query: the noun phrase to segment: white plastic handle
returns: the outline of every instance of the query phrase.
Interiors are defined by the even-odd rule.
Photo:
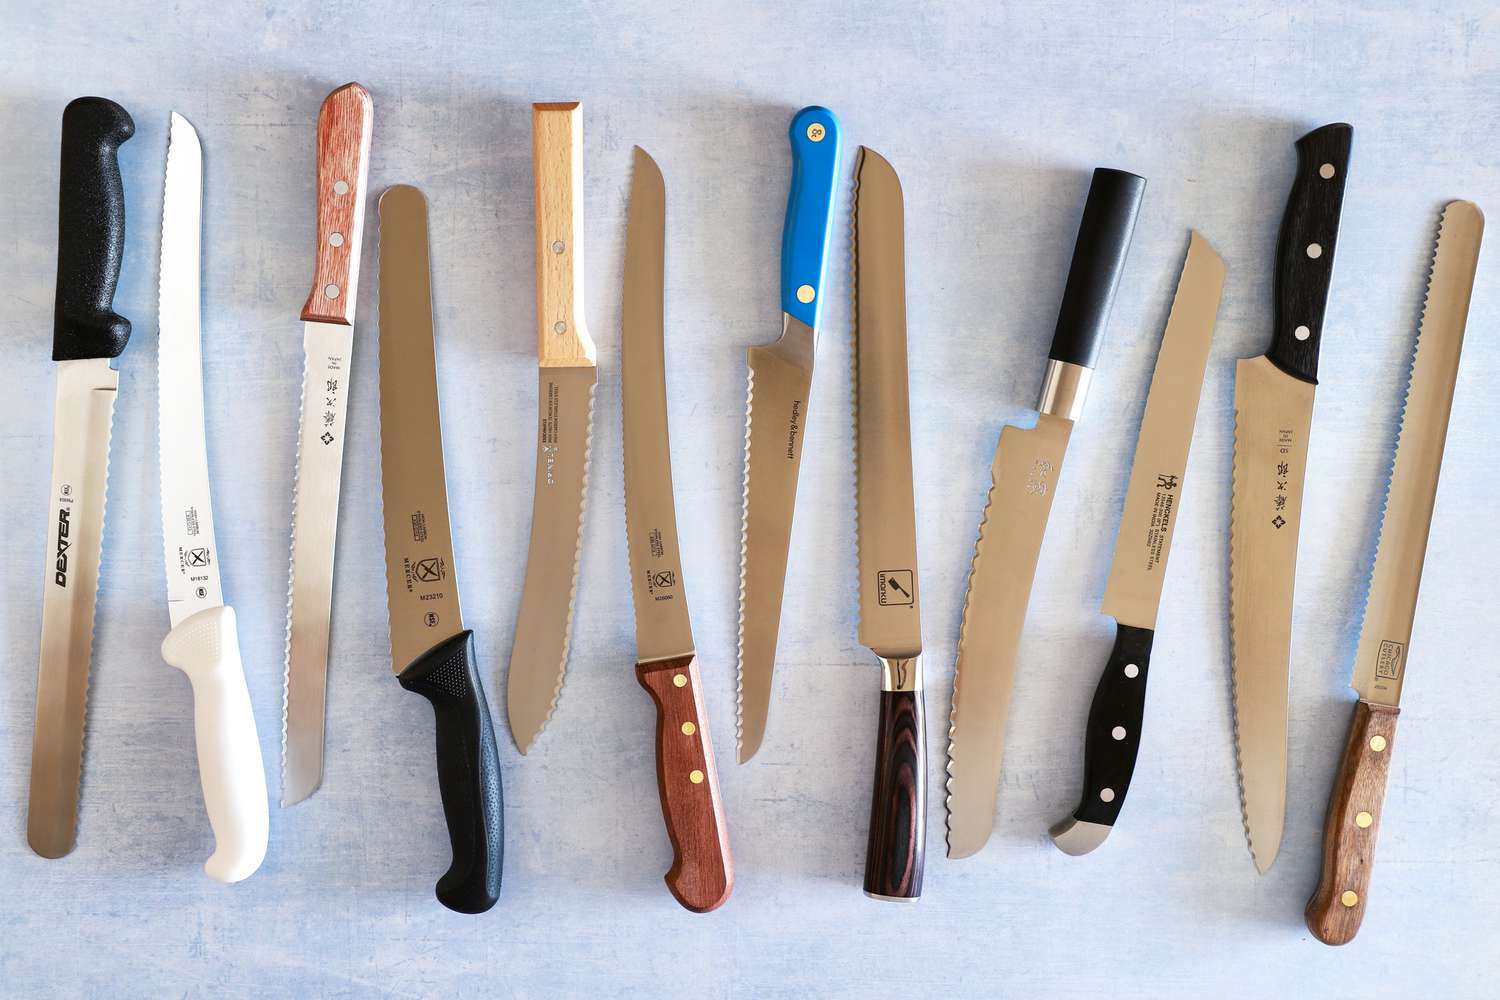
[[[229,606],[203,609],[175,626],[163,642],[162,654],[167,663],[187,673],[193,688],[197,753],[205,805],[217,845],[204,870],[214,880],[232,884],[255,873],[266,855],[269,828],[267,788],[259,740],[241,662],[234,609]]]

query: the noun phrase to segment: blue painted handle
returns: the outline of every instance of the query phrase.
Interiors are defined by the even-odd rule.
[[[787,314],[816,330],[822,302],[827,251],[832,221],[839,164],[841,130],[837,117],[825,107],[811,106],[799,111],[791,122],[790,132],[793,166],[783,238],[782,259],[782,307]]]

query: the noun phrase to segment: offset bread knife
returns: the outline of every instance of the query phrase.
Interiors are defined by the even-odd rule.
[[[1207,360],[1225,276],[1225,265],[1207,241],[1193,231],[1152,379],[1138,438],[1112,564],[1101,611],[1117,620],[1116,642],[1097,686],[1088,718],[1084,751],[1084,788],[1079,808],[1049,831],[1056,846],[1070,855],[1084,855],[1100,845],[1110,832],[1124,804],[1140,744],[1150,653]]]
[[[1037,422],[1031,427],[1005,426],[1001,432],[992,469],[993,483],[980,527],[964,611],[955,676],[948,758],[948,855],[954,858],[968,857],[982,848],[992,831],[1016,655],[1039,554],[1071,430],[1081,412],[1133,231],[1146,180],[1122,170],[1096,169],[1082,217],[1040,397]]]
[[[1246,834],[1254,863],[1262,874],[1271,868],[1281,843],[1285,814],[1289,665],[1296,556],[1318,359],[1352,138],[1351,126],[1331,123],[1304,136],[1296,142],[1298,167],[1280,229],[1276,261],[1273,341],[1268,354],[1237,363],[1235,387],[1236,422],[1233,473],[1230,560],[1231,635],[1236,754]]]
[[[799,111],[789,126],[793,168],[783,233],[781,268],[782,336],[774,344],[749,348],[744,500],[742,531],[737,714],[738,761],[745,764],[760,748],[766,726],[807,410],[824,287],[826,256],[833,215],[839,161],[840,125],[827,108],[812,106]]]
[[[925,713],[923,701],[922,646],[908,385],[904,258],[904,210],[901,184],[892,166],[875,151],[860,146],[856,162],[852,241],[854,294],[857,540],[860,605],[859,638],[882,662],[882,684],[864,890],[872,898],[906,902],[920,897],[925,857],[926,801]]]
[[[304,372],[294,493],[288,599],[282,754],[282,804],[287,807],[308,798],[320,785],[323,771],[325,704],[335,545],[357,292],[373,114],[370,94],[355,82],[331,92],[320,109],[317,137],[317,246],[313,288],[300,316],[304,322]]]
[[[122,107],[101,97],[83,97],[70,102],[62,116],[58,267],[55,306],[53,359],[57,364],[44,597],[27,825],[28,842],[37,855],[60,858],[74,848],[82,762],[86,699],[103,536],[110,435],[119,375],[110,362],[125,350],[131,330],[129,321],[113,312],[113,301],[124,245],[124,194],[117,156],[119,146],[134,134],[134,121]]]
[[[268,795],[260,744],[240,656],[235,611],[224,603],[214,532],[205,438],[200,317],[200,274],[202,219],[202,151],[197,133],[184,117],[171,114],[162,221],[159,298],[159,441],[164,549],[170,630],[161,647],[164,660],[188,675],[193,689],[197,752],[204,800],[217,845],[204,870],[212,878],[229,884],[253,875],[265,857],[268,838]]]
[[[683,906],[695,912],[711,912],[727,899],[733,887],[733,867],[682,575],[672,483],[666,397],[664,331],[665,190],[661,172],[650,155],[636,147],[627,232],[623,303],[622,379],[626,526],[637,642],[637,677],[657,706],[656,749],[658,783],[663,814],[675,859],[665,878],[670,891]]]
[[[425,696],[434,709],[438,781],[453,854],[451,866],[436,884],[436,895],[443,905],[462,913],[481,913],[494,906],[501,888],[503,853],[503,798],[495,735],[475,653],[473,633],[463,626],[447,502],[432,320],[426,201],[416,188],[397,184],[380,198],[380,373],[382,486],[392,666],[402,687]]]
[[[1357,934],[1366,907],[1376,840],[1409,655],[1409,645],[1484,223],[1480,210],[1471,202],[1448,203],[1441,219],[1405,402],[1351,683],[1359,696],[1325,822],[1322,871],[1319,885],[1306,907],[1306,924],[1318,939],[1332,946],[1347,943]]]
[[[581,546],[581,529],[586,497],[594,395],[597,378],[596,348],[585,326],[581,103],[533,104],[533,158],[535,189],[539,390],[537,442],[532,526],[525,578],[507,682],[507,707],[512,737],[525,755],[551,716],[560,695],[566,669]]]

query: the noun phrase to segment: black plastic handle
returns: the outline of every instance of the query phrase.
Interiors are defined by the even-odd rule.
[[[125,223],[123,185],[117,156],[119,147],[135,133],[133,118],[121,106],[101,97],[80,97],[67,104],[62,117],[59,218],[59,247],[55,306],[53,359],[57,361],[117,357],[124,351],[132,329],[129,321],[113,311],[113,300],[123,256]]]
[[[1143,177],[1124,171],[1108,168],[1095,169],[1080,224],[1049,358],[1089,368],[1094,368],[1117,287],[1125,262],[1146,183]]]
[[[1269,359],[1289,375],[1316,384],[1324,315],[1330,287],[1344,191],[1352,144],[1352,127],[1345,123],[1328,124],[1304,135],[1296,144],[1298,166],[1279,232],[1274,283],[1274,330]]]
[[[863,891],[874,897],[900,900],[917,899],[921,893],[925,856],[926,794],[925,715],[922,691],[882,691],[876,753],[876,763]]]
[[[446,907],[462,913],[484,913],[496,903],[501,887],[503,855],[503,796],[495,735],[477,664],[472,631],[466,629],[429,650],[401,672],[397,679],[405,689],[424,695],[433,706],[436,726],[436,753],[440,791],[454,858],[449,869],[437,882],[436,896]]]
[[[1124,804],[1137,758],[1144,712],[1148,667],[1154,635],[1153,630],[1118,624],[1115,644],[1096,689],[1088,717],[1084,753],[1084,791],[1073,818],[1082,822],[1113,826]]]

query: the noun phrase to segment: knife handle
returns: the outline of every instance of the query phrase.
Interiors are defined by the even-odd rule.
[[[725,903],[733,887],[734,874],[725,818],[695,654],[671,659],[638,663],[636,669],[639,682],[651,696],[657,707],[656,748],[657,776],[664,819],[675,859],[664,880],[679,904],[696,913],[710,912]]]
[[[582,106],[580,102],[534,104],[532,108],[537,288],[538,353],[540,367],[594,367],[597,363],[597,352],[584,321],[583,168]]]
[[[827,108],[809,105],[794,116],[789,131],[792,156],[792,173],[784,228],[781,263],[782,279],[782,308],[785,313],[816,331],[822,305],[827,254],[834,208],[840,154],[841,128],[837,117]]]
[[[204,609],[175,625],[160,647],[164,661],[186,673],[193,688],[197,755],[205,807],[215,839],[215,851],[205,864],[205,872],[218,882],[233,883],[245,879],[258,869],[267,853],[269,804],[262,754],[240,655],[235,612],[228,605]]]
[[[873,898],[897,901],[913,901],[921,895],[925,855],[926,791],[925,719],[921,659],[886,659],[876,749],[876,763],[865,869],[864,892]]]
[[[1095,168],[1080,224],[1049,356],[1050,360],[1094,369],[1118,283],[1125,263],[1146,182],[1144,178],[1120,169]]]
[[[503,795],[496,739],[477,663],[472,630],[461,631],[421,655],[397,676],[402,688],[423,695],[432,705],[435,717],[437,769],[440,793],[452,848],[452,864],[436,885],[436,896],[444,906],[461,913],[483,913],[495,905],[501,888],[503,856]]]
[[[1366,906],[1381,811],[1386,788],[1399,708],[1358,701],[1325,821],[1322,867],[1319,885],[1305,908],[1305,921],[1314,936],[1327,945],[1341,945],[1350,942],[1358,932]]]
[[[1125,802],[1137,758],[1144,713],[1148,667],[1154,635],[1152,630],[1120,624],[1110,657],[1097,686],[1088,716],[1084,753],[1084,787],[1081,801],[1071,818],[1058,823],[1050,831],[1055,845],[1070,855],[1086,854],[1100,845],[1109,834]]]
[[[117,149],[135,133],[133,118],[118,104],[100,97],[80,97],[67,104],[62,117],[58,259],[54,321],[53,361],[118,357],[126,347],[131,331],[131,322],[113,311],[113,300],[123,257],[125,220],[123,187]]]
[[[1352,143],[1352,126],[1337,122],[1309,132],[1296,142],[1297,170],[1279,231],[1274,282],[1274,333],[1269,358],[1285,372],[1316,385],[1323,321],[1331,280],[1345,184]]]
[[[361,85],[352,81],[329,94],[321,106],[317,127],[316,202],[317,248],[313,286],[301,314],[301,320],[347,325],[353,325],[357,290],[373,121],[373,104],[369,92]]]

